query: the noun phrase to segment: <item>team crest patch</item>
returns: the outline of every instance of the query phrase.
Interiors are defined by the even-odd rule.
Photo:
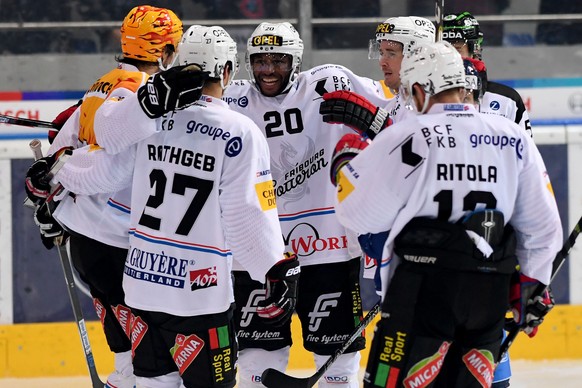
[[[179,371],[181,376],[185,371],[196,358],[204,346],[204,341],[194,334],[187,336],[180,334],[176,335],[175,345],[169,350]]]
[[[471,349],[468,353],[464,355],[462,359],[470,373],[476,378],[483,387],[490,387],[493,379],[494,365],[494,359],[492,353],[488,350]]]

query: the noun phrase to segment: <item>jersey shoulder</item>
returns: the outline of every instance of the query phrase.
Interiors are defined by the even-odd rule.
[[[326,77],[335,76],[345,76],[350,77],[355,76],[353,72],[347,68],[341,65],[333,64],[322,64],[301,72],[298,77],[298,81],[310,81]]]
[[[506,85],[497,82],[491,81],[487,81],[487,87],[486,92],[503,96],[515,101],[518,106],[524,106],[523,101],[520,94],[514,89]]]

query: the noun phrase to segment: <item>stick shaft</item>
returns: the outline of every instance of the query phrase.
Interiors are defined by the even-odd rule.
[[[45,121],[29,119],[22,118],[0,114],[0,124],[10,124],[14,125],[30,127],[39,128],[44,128],[53,130],[57,130],[56,126],[53,123]]]
[[[85,357],[89,372],[93,388],[103,388],[104,384],[101,380],[97,372],[90,342],[89,341],[88,334],[81,306],[77,292],[71,263],[62,236],[54,238],[62,268],[73,313],[84,351]],[[40,140],[34,139],[29,144],[34,156],[35,160],[42,158],[43,156]]]

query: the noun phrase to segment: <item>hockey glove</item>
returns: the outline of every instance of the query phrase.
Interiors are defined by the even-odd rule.
[[[372,141],[376,135],[386,127],[393,124],[386,110],[375,106],[363,97],[353,92],[343,90],[323,94],[324,101],[320,104],[319,114],[323,115],[323,121],[327,123],[336,124],[344,124],[355,130],[362,136],[369,137]]]
[[[72,155],[72,147],[63,147],[52,155],[36,160],[29,168],[26,174],[25,183],[25,190],[29,199],[35,204],[39,205],[49,197],[51,188],[50,185],[50,181],[54,175],[51,171],[58,161],[64,162],[68,156]]]
[[[295,309],[297,297],[297,284],[300,273],[300,266],[296,254],[285,253],[285,258],[273,266],[267,274],[266,283],[266,298],[258,303],[257,312],[258,316],[265,319],[265,323],[271,324],[279,326],[285,323],[292,315]]]
[[[34,219],[35,223],[39,228],[42,242],[45,247],[50,250],[54,247],[54,239],[57,237],[63,236],[65,232],[61,225],[53,218],[50,211],[47,203],[45,202],[40,206],[35,209],[34,215]]]
[[[554,307],[555,303],[553,296],[549,287],[545,289],[542,295],[535,295],[536,288],[542,284],[535,279],[530,278],[520,273],[513,277],[510,292],[510,304],[513,315],[513,320],[529,337],[533,337],[537,332],[538,327],[543,321],[548,312]]]
[[[158,118],[168,112],[185,108],[194,103],[200,98],[205,81],[209,77],[209,72],[204,72],[196,65],[184,65],[173,67],[167,70],[155,74],[148,79],[147,83],[138,89],[138,99],[142,109],[149,118]]]
[[[330,178],[333,185],[337,186],[337,179],[340,169],[348,163],[364,149],[369,145],[368,140],[357,134],[345,134],[338,142],[335,147],[334,151],[332,155],[330,170]]]
[[[57,116],[52,122],[55,128],[48,131],[48,140],[51,145],[58,133],[65,123],[69,118],[81,104],[83,100],[79,100],[75,105],[71,106],[60,113]]]

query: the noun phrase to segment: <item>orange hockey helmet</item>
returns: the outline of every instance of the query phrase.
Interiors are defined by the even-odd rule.
[[[148,62],[157,62],[162,56],[166,45],[171,45],[176,49],[182,35],[183,29],[181,20],[169,9],[153,7],[148,5],[141,5],[133,8],[126,16],[121,27],[121,41],[123,57],[135,59]]]

